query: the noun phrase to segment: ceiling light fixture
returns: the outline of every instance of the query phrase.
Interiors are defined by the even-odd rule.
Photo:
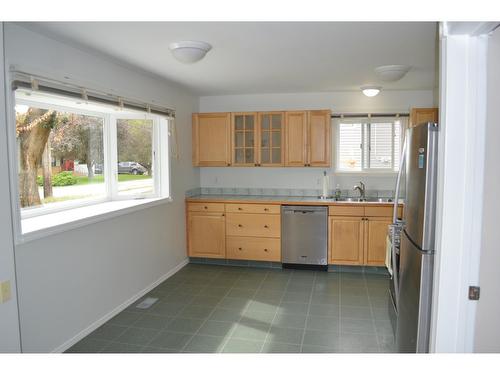
[[[373,97],[377,95],[378,95],[381,90],[381,87],[379,86],[362,86],[361,89],[364,95],[368,97]]]
[[[399,80],[404,77],[411,67],[406,65],[387,65],[383,66],[380,66],[374,69],[376,73],[380,79],[387,82],[391,82]]]
[[[201,60],[212,47],[211,45],[205,42],[199,41],[182,41],[178,42],[170,43],[169,47],[174,57],[179,61],[185,63],[193,63]]]

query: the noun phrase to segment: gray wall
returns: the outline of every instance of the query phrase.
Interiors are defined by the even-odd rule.
[[[366,97],[360,92],[329,92],[307,93],[239,95],[217,96],[205,96],[200,98],[200,112],[232,111],[230,112],[247,111],[290,110],[317,109],[330,109],[334,112],[341,113],[361,113],[365,112],[378,113],[408,112],[411,107],[433,107],[433,90],[428,90],[414,91],[382,91],[378,96],[371,98]],[[332,188],[339,184],[342,189],[351,189],[357,181],[362,180],[366,183],[368,189],[393,190],[395,182],[395,174],[378,175],[334,173],[334,161],[331,168],[220,168],[200,168],[200,181],[202,187],[246,187],[279,188],[321,189],[320,178],[324,169],[332,178]],[[332,150],[332,161],[335,157],[335,145]],[[332,130],[332,141],[334,146],[335,132]]]
[[[12,289],[12,299],[0,305],[0,353],[5,352],[20,352],[19,327],[15,288],[15,280],[14,251],[11,220],[10,201],[7,154],[7,141],[5,107],[5,96],[3,54],[3,23],[0,23],[0,128],[0,170],[3,175],[0,179],[0,282],[10,280]]]
[[[500,96],[497,89],[500,84],[500,29],[497,29],[490,38],[488,45],[488,73],[487,104],[487,119],[485,153],[483,202],[483,216],[482,241],[480,263],[480,278],[481,296],[477,307],[474,352],[500,352],[500,300],[499,296],[500,280],[500,273],[498,269],[500,262],[500,233],[498,226],[500,219],[500,175],[499,171],[500,151],[498,144],[500,137]]]
[[[46,352],[64,348],[78,334],[159,279],[186,260],[184,204],[184,191],[199,186],[199,171],[191,166],[191,113],[197,111],[198,99],[180,87],[161,79],[138,72],[93,54],[29,31],[17,25],[6,24],[5,32],[6,64],[16,65],[25,70],[34,70],[57,78],[65,75],[94,87],[114,89],[117,94],[154,101],[176,109],[181,159],[172,161],[171,169],[173,202],[135,212],[16,246],[20,317],[23,352]],[[0,168],[2,194],[7,176],[6,168]],[[8,202],[2,202],[2,216]],[[8,195],[0,194],[1,200]]]

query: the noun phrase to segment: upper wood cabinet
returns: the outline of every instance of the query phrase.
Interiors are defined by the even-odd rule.
[[[257,162],[257,113],[232,113],[231,118],[231,131],[232,145],[231,149],[232,155],[232,166],[255,166]]]
[[[330,110],[314,110],[310,111],[258,112],[220,113],[201,113],[193,114],[193,166],[266,166],[315,167],[329,167],[331,162]]]
[[[230,148],[231,144],[231,113],[197,113],[192,116],[193,123],[192,136],[193,166],[230,166],[231,160],[231,152]]]
[[[284,134],[285,112],[258,112],[258,136],[257,159],[258,166],[284,166]]]
[[[438,108],[415,108],[411,109],[409,125],[411,128],[421,123],[430,122],[438,122]]]
[[[285,112],[285,166],[298,166],[317,167],[322,166],[326,167],[330,166],[331,144],[330,130],[331,126],[330,110],[316,110],[314,111],[301,111]]]

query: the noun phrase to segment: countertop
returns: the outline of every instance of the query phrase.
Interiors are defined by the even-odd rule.
[[[235,203],[255,203],[278,204],[314,205],[365,205],[388,206],[393,206],[393,202],[366,201],[362,202],[354,201],[337,201],[333,198],[329,199],[321,199],[317,197],[309,196],[297,197],[299,196],[278,196],[274,195],[270,196],[260,195],[224,195],[226,194],[218,195],[202,195],[204,194],[190,197],[186,197],[186,202],[212,202]]]

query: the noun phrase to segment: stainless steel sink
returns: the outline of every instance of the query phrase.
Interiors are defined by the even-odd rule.
[[[345,197],[347,198],[343,198],[336,200],[339,202],[366,202],[385,203],[391,203],[394,201],[390,198],[359,198]]]

